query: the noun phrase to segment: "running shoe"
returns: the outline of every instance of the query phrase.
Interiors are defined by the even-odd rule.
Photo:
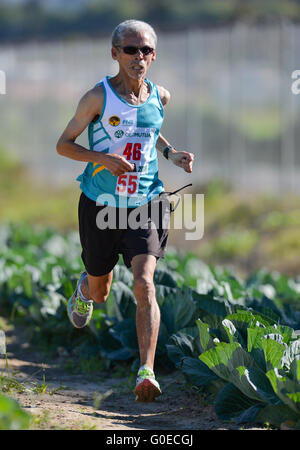
[[[69,300],[67,306],[67,310],[69,318],[74,327],[78,328],[82,328],[88,324],[92,316],[93,308],[93,300],[83,300],[80,295],[79,288],[80,284],[85,276],[88,276],[85,270],[81,275],[79,279],[75,290],[73,295]]]
[[[136,396],[136,401],[141,402],[151,402],[155,401],[155,398],[162,394],[159,384],[155,378],[154,372],[147,366],[144,366],[138,371],[136,383],[136,386],[133,392]]]

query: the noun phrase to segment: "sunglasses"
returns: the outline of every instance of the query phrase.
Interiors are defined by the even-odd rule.
[[[153,51],[155,49],[148,46],[139,47],[131,46],[127,46],[121,47],[123,46],[116,46],[122,49],[125,54],[134,55],[140,50],[144,56],[147,55],[151,54]]]

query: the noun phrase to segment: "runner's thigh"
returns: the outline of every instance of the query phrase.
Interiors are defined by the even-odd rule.
[[[118,250],[121,231],[116,229],[100,229],[97,225],[97,215],[103,206],[95,205],[97,204],[82,193],[80,198],[78,210],[80,243],[81,241],[82,251],[81,256],[86,270],[89,275],[97,278],[101,276],[107,276],[108,280],[110,275],[109,275],[113,268],[117,264],[119,257]]]

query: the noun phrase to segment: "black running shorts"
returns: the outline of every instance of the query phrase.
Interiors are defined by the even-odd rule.
[[[114,208],[103,205],[97,205],[95,201],[91,200],[82,191],[78,207],[79,231],[82,250],[81,256],[88,275],[99,276],[109,273],[117,263],[121,253],[125,265],[131,268],[131,260],[135,255],[142,254],[154,255],[157,259],[164,258],[165,254],[169,230],[170,208],[170,203],[166,196],[160,195],[145,205],[133,208]],[[105,229],[105,220],[107,225]]]

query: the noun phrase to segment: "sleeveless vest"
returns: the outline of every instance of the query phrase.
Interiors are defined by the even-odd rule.
[[[135,170],[119,176],[114,176],[101,164],[88,162],[82,174],[77,179],[80,183],[80,187],[86,196],[100,204],[105,204],[115,207],[136,207],[147,203],[164,191],[164,186],[158,175],[158,164],[156,143],[164,117],[164,110],[160,98],[157,86],[149,80],[145,79],[150,88],[150,94],[147,100],[139,105],[132,105],[118,95],[109,82],[109,77],[106,77],[96,85],[102,85],[104,93],[104,105],[99,118],[88,125],[89,146],[90,150],[121,155],[131,163],[135,165]]]

